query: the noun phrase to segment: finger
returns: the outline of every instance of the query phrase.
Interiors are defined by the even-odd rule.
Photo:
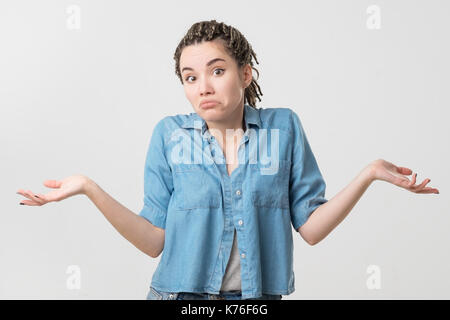
[[[25,204],[24,205],[36,206],[40,206],[42,205],[34,201],[30,200],[22,200],[21,203]]]
[[[20,189],[15,193],[21,195],[22,195],[30,199],[31,200],[36,201],[39,199],[41,199],[43,203],[47,203],[50,202],[46,195],[38,193],[33,196],[28,193],[28,192],[21,189]]]
[[[407,185],[410,187],[415,185],[416,181],[417,174],[416,172],[413,176],[411,182]]]
[[[34,201],[30,195],[25,191],[21,189],[16,192],[16,193],[21,195],[25,197],[31,199],[29,200],[21,200],[21,202],[19,203],[27,205],[36,206],[41,205],[38,202]]]
[[[428,184],[431,180],[427,178],[428,179],[426,179],[419,185],[411,187],[416,190],[417,191],[418,191],[424,188],[426,184]]]
[[[27,195],[28,198],[41,205],[44,204],[44,201],[38,197],[36,197],[36,195],[32,192],[30,191],[32,190],[26,190],[24,194]]]
[[[33,200],[32,196],[28,194],[28,192],[24,190],[21,190],[20,188],[20,190],[16,192],[16,193],[21,195],[25,197],[31,199],[29,200]]]
[[[408,175],[412,174],[412,170],[408,168],[404,167],[397,167],[397,171],[402,174],[407,175]]]
[[[427,194],[432,193],[439,194],[439,191],[437,189],[429,187],[430,188],[425,188],[422,190],[417,191],[417,193],[423,193]]]

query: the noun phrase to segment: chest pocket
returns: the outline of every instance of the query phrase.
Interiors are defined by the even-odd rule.
[[[252,203],[255,207],[278,208],[289,209],[289,184],[291,161],[287,160],[279,160],[278,167],[272,167],[269,165],[263,165],[259,163],[255,164],[249,164],[251,172],[252,192],[251,197]]]
[[[214,173],[211,168],[202,164],[176,164],[174,167],[174,190],[175,194],[174,201],[175,209],[180,210],[204,209],[213,208],[219,208],[222,200],[221,183],[219,179]]]

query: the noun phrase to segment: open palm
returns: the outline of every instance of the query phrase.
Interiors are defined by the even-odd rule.
[[[416,181],[417,173],[412,176],[412,180],[409,180],[407,176],[412,175],[412,170],[408,168],[404,167],[399,167],[389,162],[382,159],[378,159],[371,163],[371,166],[375,180],[382,180],[393,184],[406,189],[412,192],[417,193],[434,193],[439,194],[439,190],[435,188],[429,187],[425,187],[432,179],[426,178],[420,185],[416,185]]]
[[[84,193],[84,187],[87,181],[87,177],[82,175],[74,175],[66,178],[62,180],[47,180],[43,182],[46,187],[54,189],[46,194],[34,193],[30,190],[19,189],[17,193],[29,199],[30,200],[22,200],[21,203],[32,206],[40,206],[49,202],[58,201],[62,200],[75,195]]]

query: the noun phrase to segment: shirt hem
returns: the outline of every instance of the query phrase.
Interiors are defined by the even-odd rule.
[[[185,292],[203,293],[214,294],[220,294],[220,291],[208,286],[206,287],[181,287],[171,288],[162,286],[155,282],[151,282],[151,286],[158,290],[165,292],[170,292],[174,293]],[[242,290],[242,299],[254,298],[258,298],[264,294],[273,295],[288,295],[294,292],[296,288],[292,287],[287,289],[273,290],[264,290],[260,291],[258,290],[254,290],[248,291]]]

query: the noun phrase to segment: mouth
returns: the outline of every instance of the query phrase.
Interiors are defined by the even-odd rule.
[[[219,103],[215,101],[210,101],[212,102],[206,102],[201,104],[200,107],[203,109],[210,109],[217,105]]]

